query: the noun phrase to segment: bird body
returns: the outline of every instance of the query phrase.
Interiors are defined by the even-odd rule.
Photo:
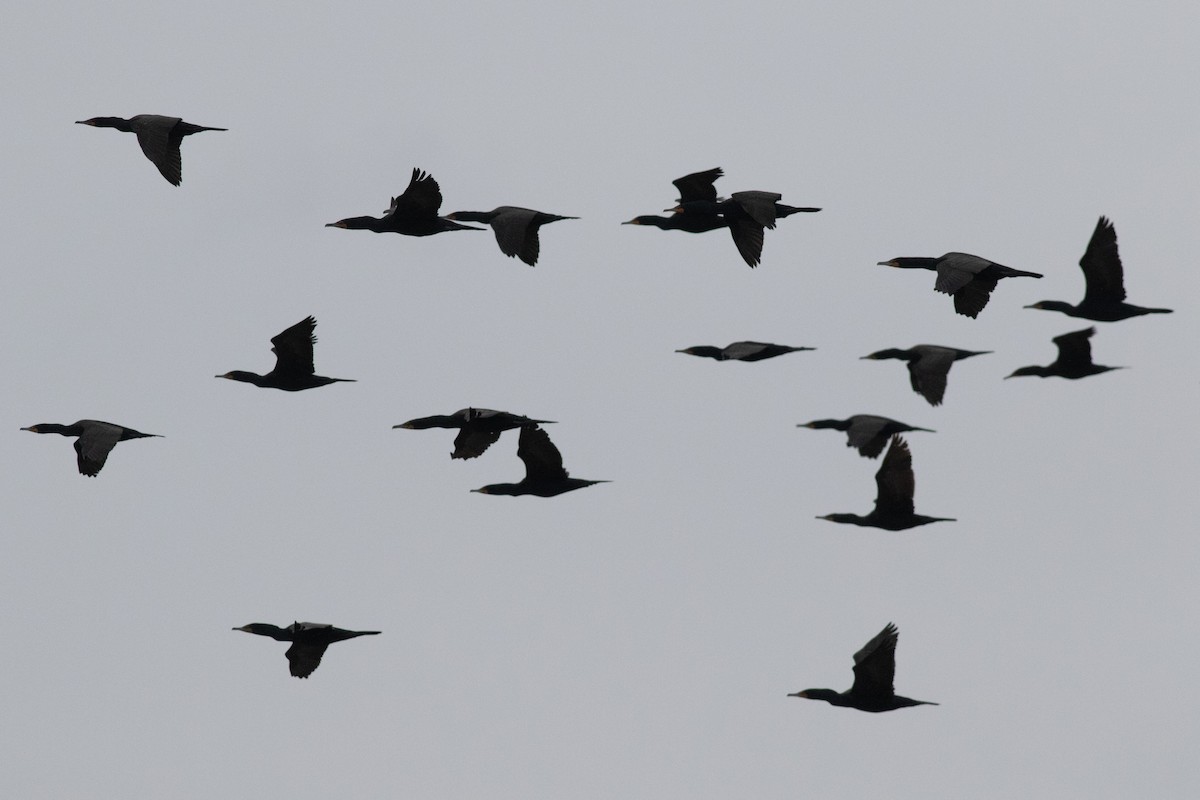
[[[454,448],[451,459],[468,459],[478,457],[496,441],[502,432],[527,425],[542,424],[554,424],[553,421],[537,420],[503,411],[469,407],[455,412],[450,415],[437,415],[410,420],[392,427],[407,429],[456,428],[459,432],[454,441]]]
[[[391,204],[382,217],[361,216],[343,219],[325,226],[347,229],[368,230],[378,233],[391,232],[411,236],[426,236],[449,231],[464,230],[483,230],[440,217],[437,213],[442,203],[442,197],[439,186],[434,177],[414,167],[409,184],[401,195],[391,198]]]
[[[894,348],[878,351],[861,358],[873,360],[897,359],[906,361],[913,391],[920,393],[933,407],[942,403],[947,384],[948,373],[954,361],[977,355],[990,353],[993,351],[971,351],[935,345],[920,344],[906,350]]]
[[[235,370],[214,377],[250,383],[261,388],[272,388],[294,392],[318,387],[337,382],[355,382],[354,379],[342,379],[316,375],[314,364],[315,327],[317,323],[313,316],[309,316],[272,338],[272,350],[276,355],[276,365],[269,373],[262,375],[241,370]]]
[[[76,122],[94,127],[109,127],[125,132],[135,133],[143,153],[156,167],[167,181],[176,186],[181,184],[181,161],[180,146],[184,136],[204,131],[227,131],[225,128],[200,126],[185,122],[181,118],[142,114],[126,119],[118,117],[97,117]]]
[[[486,494],[515,496],[524,495],[533,495],[541,497],[551,497],[573,490],[609,481],[572,478],[563,467],[561,453],[550,440],[546,432],[533,423],[522,426],[516,455],[525,463],[526,475],[519,483],[492,484],[471,491]]]
[[[133,429],[111,423],[95,420],[80,420],[70,425],[51,423],[41,423],[21,429],[42,434],[55,433],[65,436],[78,437],[73,445],[77,455],[77,465],[80,473],[89,477],[95,477],[103,467],[109,454],[118,442],[139,438],[162,438],[158,435],[143,433]]]
[[[894,691],[895,651],[898,640],[898,631],[894,624],[888,623],[882,631],[874,637],[854,655],[854,681],[852,687],[844,693],[829,689],[807,689],[787,696],[826,701],[834,706],[849,707],[868,712],[877,713],[925,704],[938,705],[934,702],[917,700],[897,695]]]
[[[1052,377],[1060,377],[1074,380],[1122,368],[1095,364],[1092,360],[1089,339],[1095,334],[1095,327],[1063,334],[1052,339],[1058,350],[1058,355],[1055,361],[1047,366],[1030,366],[1019,368],[1006,378],[1023,376]]]
[[[777,344],[749,341],[733,342],[723,348],[712,346],[696,346],[674,351],[695,356],[712,358],[720,361],[735,360],[752,362],[766,359],[793,352],[816,350],[810,347],[795,347]]]
[[[813,429],[834,429],[847,433],[847,447],[856,448],[863,457],[875,458],[880,455],[892,435],[912,431],[935,432],[929,429],[916,427],[881,416],[860,414],[842,420],[824,419],[802,424],[797,426]]]
[[[538,229],[545,224],[558,221],[579,218],[552,214],[514,206],[502,206],[488,212],[461,211],[448,214],[444,219],[490,224],[502,253],[510,257],[519,257],[521,261],[531,266],[535,265],[539,256],[540,246]]]
[[[1055,300],[1045,300],[1025,307],[1044,310],[1059,311],[1069,316],[1104,322],[1113,322],[1147,314],[1172,313],[1171,309],[1142,307],[1126,303],[1126,293],[1123,283],[1123,267],[1119,253],[1115,228],[1108,218],[1101,215],[1086,250],[1079,263],[1084,275],[1086,287],[1083,300],[1077,305]]]
[[[938,518],[914,513],[914,502],[915,482],[910,451],[904,439],[897,435],[892,437],[890,447],[876,475],[877,493],[874,509],[866,516],[847,513],[838,513],[817,517],[834,522],[899,531],[939,521],[956,521],[952,518]]]
[[[953,295],[956,313],[973,318],[977,317],[987,304],[991,294],[1000,279],[1011,277],[1024,277],[1043,278],[1042,274],[1011,268],[971,254],[951,252],[937,258],[921,257],[898,257],[878,264],[898,268],[922,268],[936,271],[935,291]]]
[[[289,670],[291,675],[298,678],[308,678],[319,665],[322,657],[330,644],[365,635],[378,635],[381,631],[354,631],[337,628],[328,624],[305,622],[295,622],[286,628],[264,623],[252,623],[233,629],[292,643],[285,655],[289,662]]]

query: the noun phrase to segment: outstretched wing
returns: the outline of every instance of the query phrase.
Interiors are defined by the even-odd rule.
[[[120,440],[123,428],[106,423],[92,422],[76,440],[73,445],[77,453],[77,463],[80,474],[94,478],[102,468],[110,452]]]
[[[672,182],[680,194],[678,202],[682,203],[696,201],[716,201],[718,197],[714,184],[716,179],[720,178],[723,174],[723,170],[719,167],[686,175]]]
[[[145,156],[156,166],[165,179],[177,187],[181,182],[181,165],[180,144],[182,136],[171,136],[176,125],[183,120],[179,118],[156,115],[138,115],[130,119],[131,127]]]
[[[1090,328],[1064,334],[1053,338],[1054,343],[1058,349],[1058,356],[1054,365],[1069,368],[1073,367],[1080,368],[1093,365],[1089,338],[1095,334],[1095,326]]]
[[[998,279],[981,275],[976,275],[953,294],[954,307],[957,313],[975,319],[989,301],[991,292],[996,288]]]
[[[993,263],[987,259],[964,253],[953,252],[945,254],[937,260],[935,290],[943,293],[954,294],[964,287],[977,275]]]
[[[931,351],[923,351],[918,359],[908,363],[912,388],[928,400],[930,404],[936,406],[942,403],[947,384],[948,372],[955,359],[954,351],[939,349]]]
[[[536,425],[527,425],[522,427],[519,440],[517,455],[524,462],[526,469],[526,480],[530,483],[549,483],[565,480],[569,475],[564,468],[560,451],[551,441],[545,431]]]
[[[752,268],[756,267],[760,262],[764,239],[764,227],[751,219],[734,219],[729,222],[729,229],[736,247],[747,264]]]
[[[273,351],[276,355],[275,373],[282,375],[314,375],[314,345],[316,341],[315,333],[316,319],[310,316],[285,330],[271,339]]]
[[[454,440],[454,449],[451,455],[452,459],[469,459],[478,457],[497,441],[501,434],[500,430],[485,430],[464,426]]]
[[[442,204],[442,197],[439,185],[433,177],[418,168],[414,168],[410,182],[404,192],[393,200],[388,215],[435,217]]]
[[[1124,301],[1127,296],[1123,284],[1123,268],[1120,260],[1115,229],[1110,220],[1101,215],[1086,250],[1079,263],[1083,271],[1086,283],[1084,304],[1098,303],[1105,304]]]
[[[874,458],[879,456],[888,440],[886,436],[881,435],[886,422],[883,418],[862,415],[854,419],[847,433],[848,437],[848,445],[858,450],[863,457]]]
[[[731,193],[731,198],[758,224],[769,229],[774,229],[776,220],[775,203],[783,196],[777,193],[754,190]]]
[[[519,256],[522,261],[532,266],[536,263],[539,252],[539,245],[536,227],[531,226],[538,212],[532,210],[512,207],[493,219],[490,223],[501,251],[509,257]]]
[[[892,436],[891,445],[875,477],[877,485],[877,494],[874,513],[882,517],[911,516],[914,512],[914,502],[915,482],[910,451],[904,439],[899,436]]]
[[[894,695],[895,652],[898,638],[898,630],[891,622],[854,655],[854,669],[855,679],[850,693],[857,698],[886,700]]]
[[[299,678],[307,678],[318,667],[329,643],[294,642],[285,653],[289,663],[290,675]]]

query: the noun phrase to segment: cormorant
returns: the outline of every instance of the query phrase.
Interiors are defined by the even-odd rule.
[[[1123,282],[1123,268],[1119,254],[1115,229],[1110,220],[1101,215],[1080,263],[1084,275],[1086,285],[1084,299],[1075,307],[1063,301],[1045,300],[1025,307],[1044,310],[1059,311],[1070,316],[1097,321],[1113,322],[1153,313],[1172,313],[1172,309],[1139,307],[1125,302],[1126,294]]]
[[[760,263],[764,236],[764,228],[774,229],[776,220],[797,213],[820,212],[820,208],[787,206],[778,202],[783,196],[779,193],[752,190],[732,193],[729,199],[709,198],[690,200],[681,200],[677,206],[665,210],[709,220],[716,218],[723,219],[728,227],[736,247],[748,266],[754,268]]]
[[[522,426],[516,455],[525,463],[526,475],[519,483],[492,484],[471,491],[487,494],[516,496],[521,495],[535,495],[541,497],[551,497],[573,490],[608,481],[571,478],[563,467],[561,453],[550,440],[546,432],[533,423]]]
[[[347,229],[364,229],[379,233],[390,232],[413,236],[426,236],[448,231],[484,229],[463,225],[443,217],[439,217],[437,213],[442,203],[442,196],[437,182],[433,177],[414,167],[409,185],[401,195],[391,199],[391,205],[380,218],[365,216],[343,219],[325,226]]]
[[[250,383],[262,388],[274,388],[286,391],[299,391],[318,387],[337,382],[355,382],[355,379],[342,379],[315,375],[313,348],[316,341],[314,330],[317,323],[312,315],[271,338],[272,350],[276,355],[276,365],[270,372],[264,375],[238,370],[232,371],[215,377]]]
[[[868,712],[881,712],[923,704],[940,705],[934,702],[918,700],[896,695],[894,691],[895,653],[898,637],[898,630],[891,622],[854,655],[854,681],[852,687],[844,693],[829,689],[809,689],[787,695],[791,697],[823,700],[835,706],[849,707]]]
[[[696,346],[674,351],[695,356],[712,358],[721,361],[730,360],[751,361],[758,361],[797,351],[811,351],[816,349],[809,347],[794,347],[777,344],[748,341],[743,341],[730,344],[723,348],[712,346]]]
[[[934,345],[920,344],[906,350],[894,348],[882,350],[863,357],[870,360],[897,359],[906,360],[913,390],[923,396],[932,406],[941,405],[946,388],[948,372],[954,361],[972,356],[991,353],[993,351],[970,351]]]
[[[107,127],[136,134],[138,142],[145,156],[153,163],[167,181],[176,186],[181,184],[181,162],[180,145],[184,136],[204,131],[228,131],[224,128],[200,126],[185,122],[181,118],[156,115],[139,114],[127,119],[116,117],[97,117],[75,123],[98,127]]]
[[[874,509],[865,517],[850,513],[835,513],[817,517],[834,522],[881,528],[892,531],[899,531],[939,521],[957,521],[952,518],[937,518],[914,513],[914,501],[915,482],[910,450],[901,436],[892,436],[890,447],[876,475],[877,493]]]
[[[1093,364],[1089,339],[1095,332],[1095,327],[1068,333],[1052,338],[1058,349],[1058,355],[1055,361],[1047,366],[1030,366],[1019,368],[1006,378],[1025,376],[1049,377],[1055,376],[1074,380],[1122,368]]]
[[[270,637],[278,641],[292,642],[285,655],[289,662],[290,675],[299,678],[307,678],[317,669],[328,646],[333,643],[366,635],[378,635],[381,631],[355,631],[340,629],[328,624],[305,622],[295,622],[286,628],[264,623],[253,623],[231,629]]]
[[[813,421],[796,426],[814,429],[833,429],[846,432],[848,437],[847,446],[856,448],[863,457],[874,458],[879,456],[893,434],[915,431],[936,432],[929,429],[917,427],[881,416],[858,414],[843,420],[826,419]]]
[[[664,230],[679,230],[691,233],[702,233],[728,226],[728,220],[718,215],[711,215],[680,213],[675,213],[668,217],[653,215],[641,215],[620,224],[652,226]]]
[[[42,434],[57,433],[61,435],[78,437],[73,445],[77,455],[78,472],[86,476],[95,477],[103,467],[110,452],[118,442],[138,438],[161,437],[111,423],[94,420],[80,420],[70,425],[42,423],[20,429]]]
[[[575,217],[557,215],[519,207],[502,206],[488,212],[468,211],[459,211],[446,215],[445,219],[485,223],[491,226],[501,251],[507,256],[512,257],[516,256],[527,265],[534,266],[538,259],[540,249],[538,230],[542,225],[562,220],[579,219]]]
[[[468,459],[478,457],[495,442],[503,431],[534,424],[554,424],[553,421],[537,420],[507,412],[481,408],[465,408],[448,415],[437,415],[410,420],[392,427],[408,429],[457,428],[459,432],[454,441],[454,449],[451,455],[452,459]]]
[[[921,268],[937,271],[935,290],[953,296],[956,313],[975,318],[987,304],[991,293],[1000,279],[1019,276],[1041,278],[1042,274],[1014,269],[980,257],[963,253],[951,252],[937,258],[921,257],[898,257],[878,264],[900,268]]]

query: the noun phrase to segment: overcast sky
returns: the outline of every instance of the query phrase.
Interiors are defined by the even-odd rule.
[[[15,798],[767,798],[1195,797],[1199,791],[1197,509],[1196,226],[1200,205],[1199,12],[1194,3],[691,3],[587,4],[19,4],[5,13],[0,59],[7,82],[0,216],[4,221],[2,516],[0,694],[0,794]],[[1130,368],[1075,382],[1002,376],[1055,358],[1051,337],[1092,323],[1021,306],[1084,294],[1078,262],[1100,214],[1115,221],[1131,302],[1177,312],[1096,327],[1095,361]],[[346,216],[379,215],[419,166],[440,182],[447,212],[514,204],[582,218],[545,227],[536,269],[501,255],[490,232],[415,238],[323,227]],[[476,461],[450,461],[452,431],[391,430],[392,424],[471,405],[543,417],[573,476],[614,481],[550,499],[489,497],[468,490],[524,475],[511,432]],[[761,267],[748,270],[724,231],[696,236],[618,224],[674,204],[673,178],[720,165],[720,191],[777,190],[787,204],[823,207],[768,230]],[[837,432],[797,429],[797,422],[875,412],[938,431],[911,434],[919,513],[958,518],[900,534],[833,524],[816,515],[870,511],[878,462],[860,458]],[[875,715],[785,696],[806,687],[849,688],[853,653],[890,620],[900,628],[896,690],[941,704]],[[977,321],[957,316],[929,272],[879,268],[876,261],[955,250],[1046,275],[1003,281]],[[270,337],[312,313],[318,319],[317,372],[358,381],[292,394],[212,378],[231,369],[270,370]],[[230,129],[186,138],[181,188],[165,182],[128,134],[72,124],[79,119],[141,112]],[[335,645],[310,680],[290,678],[282,644],[231,627],[296,619],[384,633]],[[20,426],[98,418],[166,437],[121,443],[95,480],[77,474],[70,439],[19,432]],[[996,352],[954,365],[944,405],[935,409],[910,390],[903,364],[858,357],[923,342]],[[717,363],[673,351],[745,338],[818,348],[759,363]]]

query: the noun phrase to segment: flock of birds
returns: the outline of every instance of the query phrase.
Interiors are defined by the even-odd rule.
[[[513,206],[438,215],[443,201],[437,181],[425,171],[414,169],[408,186],[380,217],[346,217],[326,227],[417,236],[482,229],[462,222],[490,225],[502,253],[534,266],[540,255],[539,228],[549,223],[578,218]],[[554,422],[496,410],[468,407],[447,415],[421,417],[393,426],[404,429],[456,429],[451,459],[478,458],[508,430],[519,430],[517,454],[526,468],[520,482],[490,484],[471,491],[486,494],[549,497],[608,481],[572,478],[563,466],[562,455],[541,426]],[[780,193],[754,190],[733,192],[728,199],[719,197],[714,184],[724,173],[717,167],[673,180],[680,195],[668,216],[642,215],[623,223],[698,234],[727,228],[742,259],[752,268],[761,263],[764,234],[781,218],[822,209],[782,205]],[[915,514],[912,455],[901,433],[933,431],[878,415],[858,414],[843,420],[814,420],[799,427],[846,432],[848,445],[872,460],[887,451],[876,474],[876,504],[868,514],[832,513],[818,519],[896,531],[953,519]],[[1101,216],[1080,263],[1087,289],[1077,305],[1051,299],[1025,306],[1093,321],[1115,322],[1149,314],[1170,313],[1170,309],[1141,307],[1127,303],[1115,229],[1109,220]],[[812,688],[788,695],[873,712],[934,703],[898,696],[893,687],[898,630],[891,622],[854,655],[854,682],[846,692]],[[975,319],[984,310],[1001,278],[1044,276],[964,253],[951,252],[938,257],[896,257],[878,264],[903,269],[926,269],[936,272],[935,291],[951,295],[956,313]],[[316,375],[314,361],[316,318],[309,316],[270,339],[276,365],[264,375],[237,369],[215,377],[292,392],[354,380]],[[227,129],[190,124],[177,117],[138,115],[131,118],[95,117],[78,123],[134,133],[143,152],[169,183],[178,186],[182,179],[180,146],[185,135]],[[329,644],[380,632],[354,631],[316,623],[296,622],[284,628],[262,622],[233,629],[292,643],[286,653],[292,676],[305,679],[316,669]],[[905,360],[913,390],[934,407],[942,403],[951,366],[958,360],[989,353],[921,343],[907,349],[889,348],[862,357],[871,360]],[[157,436],[95,419],[68,424],[40,423],[22,430],[73,437],[79,473],[95,477],[118,442]],[[1047,366],[1024,366],[1008,376],[1060,377],[1075,380],[1119,368],[1093,363],[1090,344],[1094,326],[1054,337],[1058,358]],[[759,361],[813,348],[742,340],[724,347],[692,346],[676,352],[719,360]]]

